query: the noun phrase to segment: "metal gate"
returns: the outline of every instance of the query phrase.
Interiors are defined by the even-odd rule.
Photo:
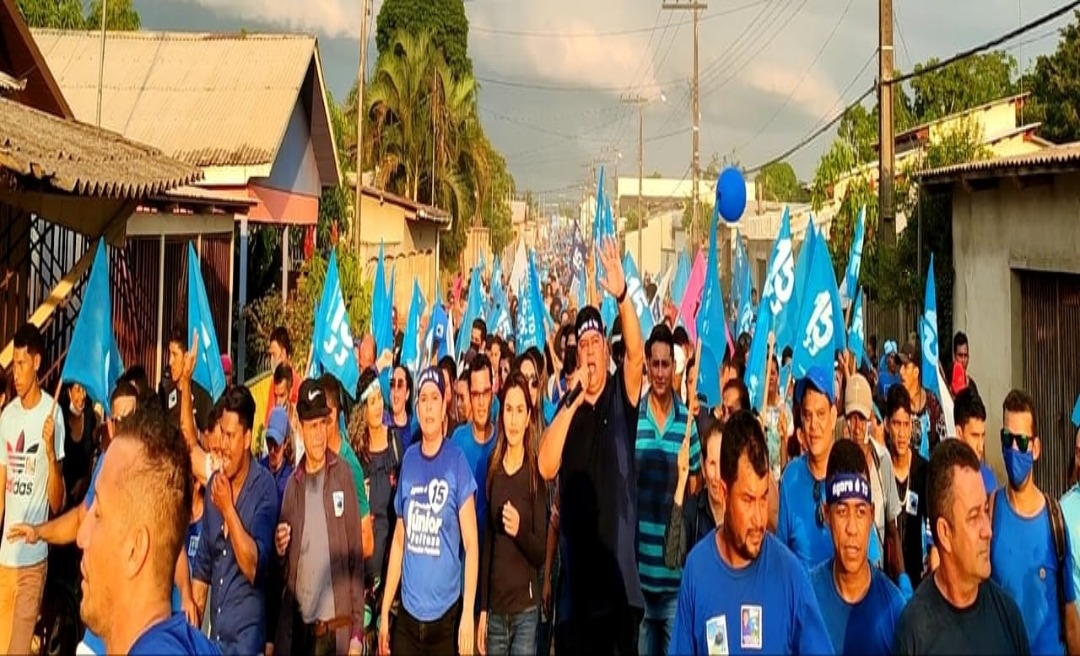
[[[1037,423],[1042,445],[1040,459],[1035,471],[1035,481],[1041,490],[1058,498],[1065,490],[1067,472],[1072,459],[1075,431],[1071,424],[1071,410],[1080,388],[1080,344],[1076,339],[1076,327],[1080,325],[1080,276],[1070,274],[1018,271],[1021,290],[1023,385],[1035,402]]]

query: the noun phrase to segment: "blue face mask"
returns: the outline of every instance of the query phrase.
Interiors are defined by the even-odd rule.
[[[1026,453],[1010,447],[1003,448],[1003,458],[1010,485],[1014,488],[1019,488],[1028,477],[1032,470],[1034,461],[1032,452],[1030,448]]]

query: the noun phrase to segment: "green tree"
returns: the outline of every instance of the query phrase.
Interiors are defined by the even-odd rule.
[[[379,53],[385,53],[393,47],[400,31],[415,34],[430,31],[435,47],[440,51],[453,72],[457,75],[471,75],[473,70],[471,60],[468,56],[468,21],[462,0],[385,0],[379,12],[376,22],[376,43]]]
[[[1014,93],[1015,87],[1013,79],[1017,71],[1017,63],[1014,57],[1003,51],[993,51],[963,59],[940,69],[913,79],[910,83],[913,92],[912,108],[919,122],[923,123],[939,119]],[[937,58],[933,58],[915,66],[915,73],[919,72],[938,63]]]
[[[792,166],[786,162],[775,162],[767,165],[759,172],[756,181],[764,200],[784,202],[804,202],[809,198],[809,194],[804,190],[799,182]]]
[[[138,31],[141,26],[141,19],[139,14],[133,6],[132,0],[108,0],[106,5],[107,17],[107,29],[118,31]],[[86,29],[101,29],[101,0],[91,0],[86,19]]]
[[[1054,54],[1039,56],[1029,79],[1032,95],[1031,120],[1042,120],[1041,134],[1050,141],[1064,143],[1080,140],[1080,10],[1075,13],[1076,21],[1065,26],[1061,31],[1061,39]]]
[[[83,29],[85,22],[82,11],[82,2],[78,0],[17,0],[17,5],[25,21],[30,27],[39,28],[66,29],[74,30]]]

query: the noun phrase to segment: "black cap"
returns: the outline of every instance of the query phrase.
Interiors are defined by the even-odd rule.
[[[297,402],[297,413],[300,420],[305,421],[327,417],[331,412],[327,403],[326,394],[317,380],[307,379],[300,385]]]
[[[603,320],[598,309],[588,304],[578,312],[575,324],[575,334],[579,343],[583,335],[588,332],[594,330],[600,333],[603,339],[606,335],[603,324]]]
[[[900,349],[899,356],[901,363],[911,363],[921,368],[921,351],[918,345],[915,342],[909,341]]]

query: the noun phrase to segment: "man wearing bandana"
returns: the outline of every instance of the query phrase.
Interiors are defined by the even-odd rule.
[[[991,498],[992,539],[990,548],[991,578],[1009,593],[1020,607],[1032,653],[1043,654],[1080,653],[1080,620],[1076,608],[1076,593],[1072,576],[1074,561],[1068,534],[1058,504],[1039,490],[1034,480],[1033,469],[1041,454],[1041,440],[1038,436],[1033,401],[1025,391],[1013,390],[1006,397],[1003,404],[1002,452],[1008,481],[1007,486],[996,491]],[[1052,527],[1057,519],[1063,544],[1063,562],[1059,564]]]
[[[883,655],[892,653],[895,628],[905,602],[901,594],[882,571],[871,566],[868,557],[870,535],[874,525],[874,512],[867,461],[860,447],[854,441],[842,440],[834,445],[828,458],[825,519],[830,530],[835,556],[811,570],[810,579],[836,654],[841,655],[852,654]]]

